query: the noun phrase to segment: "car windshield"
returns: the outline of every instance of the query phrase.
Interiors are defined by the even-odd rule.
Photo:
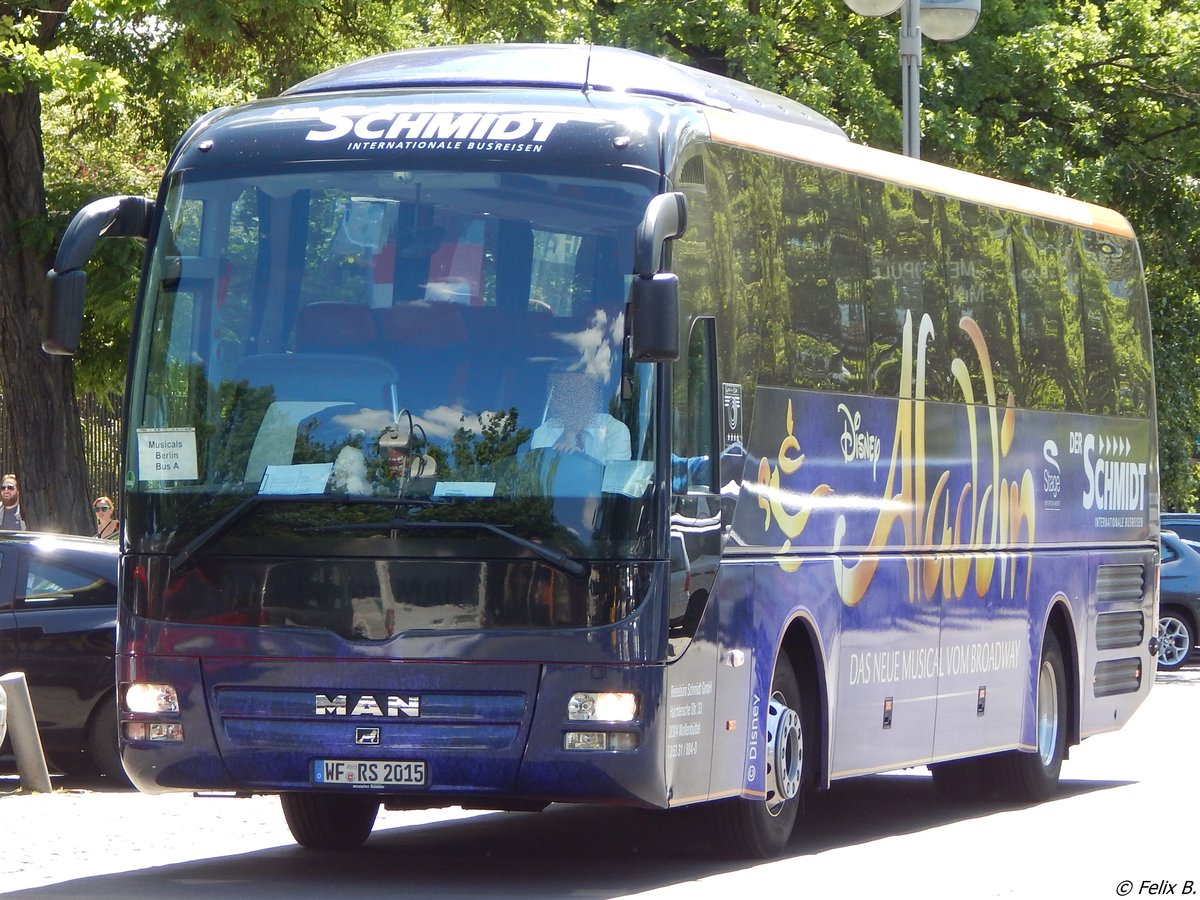
[[[325,166],[272,174],[251,171],[214,179],[179,174],[169,183],[143,298],[131,403],[127,525],[132,543],[177,552],[238,536],[290,533],[344,540],[352,530],[409,528],[425,535],[434,523],[460,523],[479,540],[543,542],[573,555],[630,552],[651,487],[654,455],[651,366],[632,363],[624,352],[625,304],[636,226],[651,194],[649,185],[600,173],[593,177],[506,172],[361,170]]]

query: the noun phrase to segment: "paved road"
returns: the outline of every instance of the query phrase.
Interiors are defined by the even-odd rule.
[[[1174,896],[1184,896],[1187,880],[1200,893],[1200,863],[1190,822],[1200,793],[1195,776],[1200,738],[1200,667],[1160,678],[1147,703],[1125,730],[1086,741],[1065,765],[1062,797],[1033,807],[956,806],[939,798],[924,771],[845,782],[821,798],[784,859],[751,865],[714,858],[695,834],[662,814],[558,806],[542,814],[383,813],[363,852],[314,854],[294,846],[275,799],[195,799],[188,795],[148,796],[70,784],[49,795],[15,794],[15,781],[0,779],[0,893],[36,897],[296,897],[386,893],[414,897],[685,897],[930,898],[1163,896],[1151,886],[1175,883]]]

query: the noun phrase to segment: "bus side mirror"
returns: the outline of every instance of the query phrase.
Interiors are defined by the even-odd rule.
[[[100,237],[131,237],[147,239],[155,203],[148,198],[133,196],[118,196],[95,201],[82,208],[75,214],[60,243],[53,267],[47,274],[48,286],[43,312],[43,351],[52,355],[72,355],[77,351],[82,327],[87,275],[83,270]]]
[[[52,270],[47,275],[49,290],[43,310],[43,329],[42,348],[47,354],[73,356],[77,351],[82,329],[84,301],[87,277],[85,272],[78,270],[62,273]]]
[[[635,360],[641,362],[669,362],[677,360],[680,354],[678,323],[678,279],[674,274],[660,271],[664,260],[666,242],[682,235],[686,228],[686,197],[680,191],[654,196],[648,205],[637,232],[634,265],[635,275],[630,294],[632,351]]]
[[[633,345],[632,350],[634,359],[639,362],[674,362],[680,357],[680,344],[678,322],[678,279],[674,273],[659,273],[650,278],[636,277],[631,286],[631,328]]]

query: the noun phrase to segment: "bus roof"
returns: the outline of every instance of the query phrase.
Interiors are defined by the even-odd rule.
[[[630,95],[696,105],[704,109],[714,141],[778,154],[859,175],[1124,236],[1134,237],[1129,221],[1115,211],[1059,195],[919,160],[850,142],[842,128],[805,105],[754,86],[629,49],[581,44],[489,44],[447,46],[394,51],[337,67],[299,83],[282,93],[294,97],[373,90],[555,89]]]
[[[753,113],[770,119],[813,128],[845,139],[845,133],[833,122],[803,104],[735,80],[628,49],[580,44],[498,44],[490,45],[460,45],[398,51],[364,59],[319,74],[284,91],[284,96],[377,89],[452,88],[549,88],[629,94],[689,103],[721,110]]]
[[[707,113],[711,137],[718,142],[781,155],[828,168],[994,207],[1014,210],[1025,214],[1130,238],[1135,236],[1132,226],[1124,216],[1114,210],[1046,191],[973,173],[846,141],[832,141],[810,132],[801,133],[784,125],[753,120],[717,111]]]

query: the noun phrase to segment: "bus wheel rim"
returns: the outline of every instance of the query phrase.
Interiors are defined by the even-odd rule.
[[[767,776],[767,808],[772,815],[777,815],[786,802],[796,797],[800,792],[803,756],[803,735],[799,714],[788,706],[783,695],[776,691],[768,704],[767,739],[767,758],[769,765]]]
[[[1037,698],[1037,714],[1038,748],[1043,765],[1049,766],[1053,760],[1056,750],[1059,721],[1057,678],[1053,665],[1046,659],[1040,668]]]

